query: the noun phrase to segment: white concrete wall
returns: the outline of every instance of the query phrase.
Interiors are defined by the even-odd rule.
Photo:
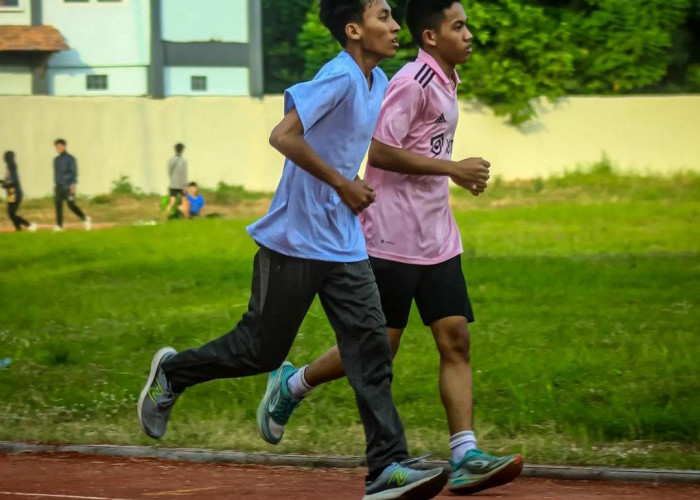
[[[53,139],[63,136],[68,142],[68,149],[78,158],[80,173],[79,191],[86,195],[109,192],[113,181],[125,174],[143,191],[164,193],[167,186],[166,163],[176,142],[186,143],[185,157],[189,160],[191,178],[204,186],[214,187],[220,181],[254,190],[275,190],[284,160],[268,144],[269,133],[283,115],[283,96],[268,96],[262,99],[246,97],[173,97],[161,100],[131,97],[106,97],[0,96],[0,152],[10,149],[16,152],[24,188],[30,198],[51,194],[52,178]],[[453,157],[482,156],[492,161],[492,173],[506,179],[544,176],[598,160],[604,152],[623,169],[654,173],[664,173],[681,170],[700,170],[700,95],[653,97],[567,98],[554,105],[541,105],[539,118],[519,128],[512,127],[486,109],[463,103]]]
[[[72,50],[56,53],[49,61],[50,67],[121,66],[148,65],[150,58],[150,9],[148,0],[124,0],[120,2],[98,2],[94,0],[87,2],[66,3],[62,0],[52,0],[43,2],[43,24],[54,25],[63,35]]]
[[[55,53],[49,60],[50,76],[50,89],[56,89],[57,95],[94,95],[96,91],[88,91],[85,86],[84,70],[89,67],[94,74],[109,74],[110,85],[114,90],[101,93],[107,95],[146,95],[147,79],[143,76],[150,61],[150,9],[148,0],[124,0],[120,2],[99,2],[92,0],[85,2],[67,3],[62,0],[43,1],[43,23],[52,25],[60,31],[71,49]]]
[[[174,42],[206,42],[210,41],[247,43],[249,39],[248,26],[248,0],[161,0],[162,22],[162,36],[164,40]]]
[[[28,67],[0,67],[0,95],[32,95],[32,78],[31,69]]]
[[[249,68],[237,68],[208,67],[197,66],[199,67],[164,67],[164,79],[165,95],[214,95],[245,96],[249,95]],[[207,91],[191,91],[191,76],[207,76]]]
[[[17,7],[0,7],[0,25],[31,25],[31,5],[30,0],[19,0]]]
[[[84,68],[68,69],[52,68],[48,69],[49,94],[61,96],[87,95],[91,96],[104,95],[121,96],[132,95],[148,95],[147,82],[147,69],[143,67],[101,67],[99,68]],[[108,75],[108,86],[107,90],[87,89],[87,75]]]
[[[488,108],[470,103],[462,104],[459,124],[455,140],[453,157],[483,156],[492,162],[492,173],[507,178],[531,178],[560,172],[565,168],[573,168],[578,164],[589,164],[599,160],[604,151],[621,169],[643,172],[668,172],[681,169],[700,169],[700,94],[671,96],[588,97],[565,98],[552,105],[543,99],[537,106],[538,117],[520,127],[507,126],[503,119],[495,117]]]

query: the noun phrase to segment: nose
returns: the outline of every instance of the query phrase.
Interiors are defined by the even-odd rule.
[[[464,32],[465,30],[464,37],[465,42],[470,42],[473,40],[473,36],[469,29],[465,27]]]
[[[397,33],[399,30],[400,32],[400,26],[392,16],[392,21],[391,32],[393,33]]]

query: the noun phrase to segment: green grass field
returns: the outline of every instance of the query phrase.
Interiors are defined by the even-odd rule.
[[[692,173],[661,178],[616,175],[606,168],[514,184],[495,181],[485,196],[474,198],[456,192],[453,202],[465,245],[464,267],[478,321],[472,327],[476,430],[482,447],[489,452],[521,451],[529,463],[553,463],[700,468],[700,373],[699,364],[700,230],[700,176]],[[184,221],[149,227],[125,227],[89,232],[0,234],[0,301],[3,313],[0,328],[0,357],[13,356],[12,367],[0,370],[0,439],[93,443],[157,444],[143,436],[136,419],[136,401],[155,349],[167,344],[183,350],[228,332],[246,308],[255,246],[244,231],[249,218]],[[363,454],[362,430],[347,381],[338,381],[313,392],[294,415],[281,446],[265,445],[255,431],[255,410],[267,378],[263,375],[245,379],[217,381],[188,390],[178,402],[162,445],[281,452]],[[414,454],[431,449],[438,456],[447,456],[447,426],[437,390],[437,355],[430,335],[414,313],[395,363],[394,395]],[[319,304],[314,303],[289,357],[294,363],[305,363],[325,350],[335,341]]]

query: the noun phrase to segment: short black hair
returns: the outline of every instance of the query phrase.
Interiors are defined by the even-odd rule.
[[[362,24],[364,12],[372,2],[378,0],[321,0],[320,7],[319,17],[322,23],[326,26],[337,41],[345,48],[347,44],[347,37],[345,31],[346,24],[353,22]]]
[[[181,154],[185,147],[184,144],[180,143],[177,143],[175,146],[175,150],[177,154]]]
[[[415,43],[423,47],[422,34],[426,29],[437,31],[445,17],[445,10],[450,8],[455,3],[461,3],[460,0],[408,0],[406,8],[406,23]]]
[[[197,187],[197,183],[193,181],[188,184],[188,187]]]
[[[54,145],[61,144],[64,146],[67,144],[65,140],[61,138],[54,140]]]

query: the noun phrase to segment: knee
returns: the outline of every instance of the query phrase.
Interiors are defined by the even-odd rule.
[[[396,331],[388,328],[388,336],[389,344],[391,351],[392,357],[395,357],[399,349],[401,339],[402,331]]]
[[[286,356],[281,354],[268,355],[263,356],[258,359],[258,363],[259,367],[263,373],[272,371],[280,367],[284,361]]]
[[[441,360],[452,362],[470,362],[470,333],[465,323],[462,327],[448,329],[442,332],[436,339],[437,345]]]

